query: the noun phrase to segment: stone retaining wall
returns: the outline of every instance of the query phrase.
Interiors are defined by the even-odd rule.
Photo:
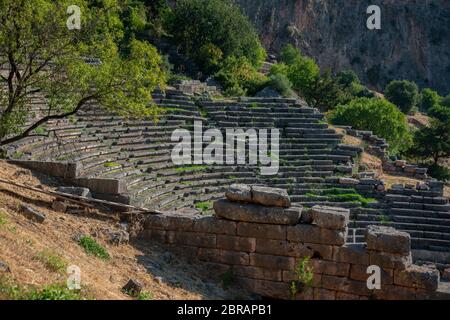
[[[147,218],[141,236],[145,239],[158,242],[197,261],[207,264],[211,277],[229,274],[240,285],[249,291],[264,297],[283,299],[307,299],[311,300],[338,299],[352,300],[357,299],[419,299],[444,298],[436,292],[439,282],[439,272],[431,266],[412,266],[411,251],[411,240],[409,234],[387,227],[370,226],[367,231],[367,245],[356,245],[346,244],[347,228],[350,213],[347,209],[316,206],[309,210],[291,207],[288,195],[284,190],[240,185],[233,185],[226,194],[227,199],[218,200],[214,205],[216,216],[183,216],[174,214],[152,215]],[[313,273],[312,286],[304,289],[295,271],[304,258],[310,259],[308,264]],[[369,276],[367,269],[371,264],[381,267],[381,290],[369,290],[366,283]],[[293,282],[303,289],[293,294],[291,288]]]

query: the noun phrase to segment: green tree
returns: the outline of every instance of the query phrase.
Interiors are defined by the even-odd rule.
[[[358,98],[344,105],[338,105],[336,109],[330,112],[329,117],[332,123],[338,125],[350,125],[356,129],[372,131],[375,134],[386,139],[390,145],[392,151],[398,151],[408,147],[410,143],[411,139],[405,115],[399,111],[397,107],[391,103],[383,99],[370,98]]]
[[[218,48],[222,51],[224,58],[231,56],[242,57],[246,57],[251,64],[256,67],[260,66],[266,57],[266,53],[260,43],[259,38],[253,26],[249,20],[233,2],[228,0],[182,0],[177,2],[176,6],[171,17],[167,19],[167,27],[172,36],[174,41],[186,55],[192,59],[200,66],[204,65],[204,55],[198,52],[206,45],[212,45]]]
[[[225,95],[236,96],[241,96],[258,92],[267,82],[267,77],[257,71],[253,65],[244,57],[239,57],[231,56],[226,58],[222,64],[221,69],[215,74],[215,78],[221,83],[225,90]]]
[[[396,80],[389,83],[386,88],[384,93],[386,98],[391,102],[397,106],[402,112],[406,114],[413,110],[413,108],[417,105],[419,97],[419,93],[417,85],[415,83],[405,80],[400,81]]]
[[[450,157],[450,121],[443,122],[437,119],[432,119],[430,125],[422,128],[414,133],[413,145],[408,153],[413,156],[425,160],[432,158],[433,161],[433,165],[437,166],[440,159]]]
[[[0,4],[0,65],[6,66],[6,72],[0,73],[0,145],[11,143],[29,136],[38,135],[36,131],[39,127],[52,120],[66,118],[75,114],[89,104],[94,103],[101,107],[127,117],[137,117],[157,116],[159,109],[152,103],[151,92],[157,85],[164,85],[165,75],[161,66],[163,61],[155,48],[148,43],[132,39],[125,41],[125,31],[121,16],[123,8],[118,1],[97,1],[95,6],[89,1],[47,0],[28,1],[2,0]],[[81,30],[69,30],[66,25],[68,5],[77,4],[81,9],[82,16]],[[39,94],[46,98],[46,109],[34,117],[30,116],[31,100],[34,94]],[[107,2],[108,6],[101,5]]]
[[[450,94],[442,98],[440,104],[443,106],[450,108]]]
[[[336,75],[337,81],[341,86],[345,88],[349,88],[354,84],[360,84],[360,80],[356,74],[353,70],[343,70]]]
[[[441,98],[437,92],[431,89],[427,88],[422,90],[420,97],[420,102],[419,106],[421,111],[425,111],[425,112],[437,105],[441,102]]]

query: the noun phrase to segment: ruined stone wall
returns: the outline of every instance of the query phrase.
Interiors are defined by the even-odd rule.
[[[411,251],[411,240],[409,234],[387,227],[369,226],[366,237],[367,245],[346,244],[347,228],[349,217],[349,211],[345,209],[316,206],[309,210],[305,210],[291,206],[287,193],[283,190],[239,185],[233,185],[226,194],[227,199],[218,200],[214,205],[216,216],[183,216],[174,214],[152,215],[147,218],[141,236],[145,239],[158,242],[199,262],[206,263],[211,273],[211,277],[229,273],[238,284],[249,291],[264,297],[283,299],[298,299],[319,300],[328,299],[363,300],[372,298],[379,299],[419,299],[442,298],[436,291],[439,283],[439,272],[431,266],[412,266]],[[300,262],[307,257],[310,258],[309,265],[314,275],[311,287],[302,288],[295,271]],[[381,267],[381,290],[369,290],[367,286],[367,269],[371,264]],[[291,291],[291,285],[294,280],[301,290],[294,295]]]

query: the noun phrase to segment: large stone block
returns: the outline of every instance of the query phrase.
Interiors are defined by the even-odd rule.
[[[339,208],[323,206],[314,206],[311,211],[313,218],[313,222],[317,225],[322,228],[336,230],[345,230],[348,224],[350,213],[348,209]]]
[[[363,281],[367,281],[367,279],[372,275],[367,273],[367,270],[368,266],[362,265],[351,265],[350,270],[350,274],[349,278],[353,280]],[[385,268],[381,268],[381,284],[393,284],[394,274],[394,270],[392,269]]]
[[[168,233],[164,230],[152,229],[146,229],[148,230],[144,230],[140,233],[140,237],[146,240],[155,241],[159,242],[160,243],[166,243],[166,233]]]
[[[341,245],[345,244],[347,234],[347,230],[344,231],[340,230],[333,230],[321,228],[317,226],[313,225],[306,225],[301,224],[294,226],[287,226],[287,240],[295,242],[304,242],[321,244],[336,245]]]
[[[274,188],[258,186],[252,186],[252,202],[260,204],[266,206],[271,206],[289,208],[291,204],[289,196],[286,190]]]
[[[416,289],[394,285],[382,285],[380,290],[373,290],[373,295],[376,299],[383,300],[415,300],[416,298]]]
[[[235,236],[217,235],[217,248],[222,249],[234,251],[255,252],[256,246],[256,238],[241,237]]]
[[[282,270],[272,270],[259,267],[249,266],[233,266],[233,273],[235,276],[256,279],[274,281],[282,282]]]
[[[237,223],[232,221],[217,218],[212,216],[203,216],[194,220],[193,231],[198,232],[211,233],[221,235],[236,235]]]
[[[292,283],[294,281],[298,281],[298,276],[295,271],[285,271],[287,270],[283,271],[283,281],[288,283]],[[322,275],[320,274],[314,273],[313,276],[313,280],[311,284],[311,287],[314,288],[319,288],[321,287]]]
[[[209,248],[216,248],[216,235],[211,234],[191,232],[173,231],[167,231],[167,242],[170,244],[179,244],[183,245],[200,247]]]
[[[336,300],[342,300],[349,301],[356,300],[360,300],[360,296],[343,292],[337,292],[336,296]]]
[[[402,270],[408,268],[412,263],[412,258],[411,254],[407,255],[400,255],[380,252],[370,251],[369,254],[370,265],[376,265],[382,268],[394,269],[398,269]]]
[[[257,239],[256,246],[256,252],[259,253],[287,256],[296,257],[311,257],[313,254],[312,250],[307,248],[306,246],[300,243],[291,242],[284,240],[261,239]]]
[[[322,260],[312,259],[310,262],[310,266],[311,266],[314,273],[325,274],[325,275],[344,276],[348,276],[350,268],[350,264],[346,263],[337,263],[335,262]]]
[[[252,200],[252,189],[250,186],[243,184],[232,184],[228,189],[225,194],[226,198],[231,201],[242,202],[251,202]]]
[[[307,248],[311,250],[312,254],[311,257],[327,260],[333,260],[333,246],[329,245],[317,244],[307,243],[305,242],[304,244]]]
[[[396,254],[401,254],[406,255],[410,253],[411,249],[411,238],[408,233],[399,231],[391,227],[381,226],[368,226],[367,228],[366,235],[367,249],[372,250]]]
[[[336,300],[336,296],[337,292],[333,290],[324,289],[320,288],[314,288],[314,300]]]
[[[222,199],[215,202],[213,206],[217,216],[228,220],[269,224],[278,224],[293,225],[297,224],[301,216],[302,208],[291,208],[287,209],[276,207],[267,207],[259,205],[234,202]]]
[[[372,295],[371,291],[367,287],[367,282],[351,280],[346,277],[340,277],[328,275],[322,275],[322,287],[326,289],[344,292],[354,294],[361,296],[368,296]]]
[[[261,224],[241,222],[237,224],[237,236],[260,238],[265,239],[273,239],[286,240],[286,226],[281,225]]]
[[[282,270],[293,270],[295,266],[295,259],[291,257],[278,256],[255,253],[250,253],[250,265],[269,269]]]
[[[359,244],[346,244],[340,247],[338,246],[333,247],[333,256],[332,260],[338,262],[342,262],[354,264],[369,265],[369,254],[363,245]]]
[[[249,265],[250,259],[248,253],[231,251],[224,250],[218,249],[214,249],[200,248],[198,251],[198,259],[202,261],[220,263],[232,265]]]
[[[259,280],[241,277],[236,277],[236,279],[241,286],[248,291],[259,295],[263,297],[267,297],[279,299],[284,299],[286,300],[291,298],[291,293],[289,284],[282,282],[278,282],[263,280]]]
[[[437,290],[440,278],[439,270],[425,266],[421,266],[413,265],[404,270],[396,270],[394,276],[394,283],[401,286],[417,288],[424,289],[431,291],[435,291]]]

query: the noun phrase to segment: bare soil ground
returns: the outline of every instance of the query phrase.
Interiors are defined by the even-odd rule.
[[[95,210],[75,215],[57,212],[51,209],[53,197],[34,192],[27,191],[0,183],[0,260],[7,264],[12,271],[5,276],[24,287],[41,287],[45,285],[65,283],[67,278],[66,272],[56,272],[49,270],[45,263],[35,258],[43,250],[49,251],[60,257],[69,265],[75,265],[81,268],[81,277],[82,285],[87,291],[90,298],[97,299],[132,299],[120,290],[131,277],[144,283],[144,289],[154,299],[223,299],[246,298],[245,293],[234,289],[224,290],[219,283],[205,280],[204,275],[212,276],[203,267],[193,264],[168,252],[160,246],[132,240],[130,244],[117,246],[108,243],[105,236],[110,230],[120,230],[118,215],[113,213],[108,214]],[[19,183],[49,189],[52,181],[45,177],[0,161],[0,177]],[[78,233],[89,235],[106,248],[111,257],[110,261],[104,261],[86,253],[73,238]],[[20,213],[20,207],[23,203],[45,214],[47,218],[43,224],[30,221]]]

